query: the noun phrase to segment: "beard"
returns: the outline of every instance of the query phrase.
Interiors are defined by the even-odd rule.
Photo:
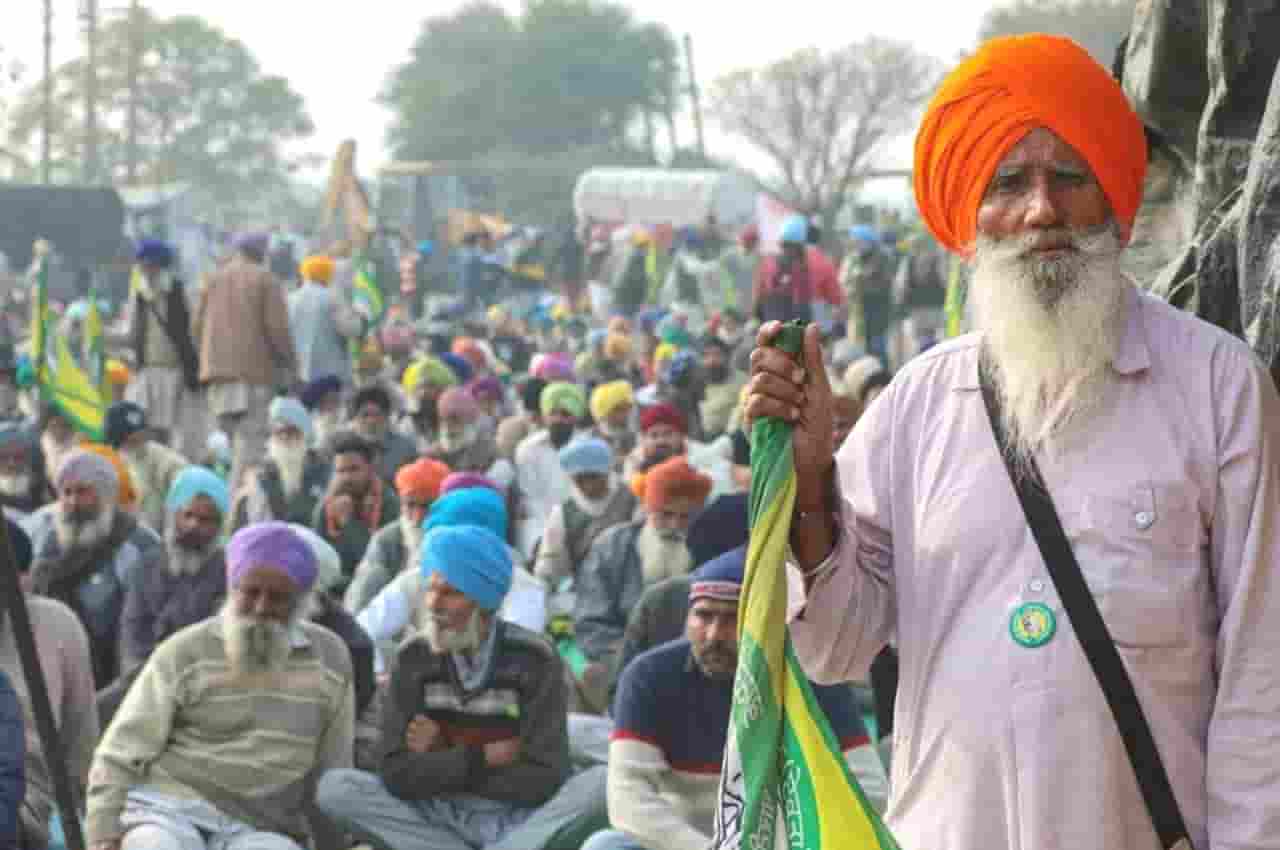
[[[734,644],[721,641],[694,644],[693,651],[694,659],[700,669],[708,678],[722,680],[731,679],[735,676],[737,665],[737,649]]]
[[[485,637],[480,609],[476,608],[472,612],[465,626],[461,629],[454,629],[449,627],[445,618],[438,617],[428,612],[422,632],[434,652],[438,654],[451,653],[471,654],[479,649]]]
[[[380,423],[376,424],[365,423],[362,419],[357,419],[352,424],[352,430],[358,435],[364,439],[376,444],[381,445],[386,436],[389,429],[388,422],[384,420]]]
[[[202,541],[187,534],[182,534],[171,519],[166,526],[165,537],[168,572],[176,576],[191,576],[200,572],[213,554],[216,548],[216,540]]]
[[[233,670],[240,675],[259,674],[279,671],[286,661],[291,650],[290,629],[294,622],[285,623],[236,613],[229,602],[222,611],[222,630],[227,658]]]
[[[570,496],[576,506],[591,518],[597,519],[603,515],[608,508],[618,486],[616,473],[610,473],[608,490],[602,498],[596,500],[588,499],[576,485],[570,487]]]
[[[286,442],[273,438],[268,439],[267,452],[269,459],[275,463],[286,496],[292,496],[300,491],[306,467],[308,447],[304,442]]]
[[[641,559],[643,582],[647,586],[669,578],[686,575],[693,565],[692,558],[683,535],[665,534],[659,532],[650,522],[646,522],[639,534],[636,545]]]
[[[12,498],[24,498],[30,494],[32,479],[32,475],[29,471],[15,474],[7,473],[0,473],[0,496]]]
[[[402,535],[402,539],[408,556],[405,563],[411,565],[416,565],[418,560],[418,554],[425,532],[420,524],[415,524],[406,516],[402,514],[399,519]]]
[[[115,507],[104,507],[95,514],[69,511],[60,503],[54,514],[54,530],[59,544],[64,552],[82,548],[90,548],[97,545],[107,538],[113,527],[115,516]]]
[[[441,448],[446,452],[452,453],[467,448],[475,442],[479,432],[479,428],[476,423],[471,423],[460,430],[456,430],[444,428],[438,432],[438,438]]]
[[[574,434],[574,426],[572,423],[556,422],[548,425],[547,428],[550,444],[557,450],[566,446]]]
[[[1043,258],[1027,253],[1032,242],[1049,234],[992,241],[981,237],[976,244],[970,293],[975,325],[982,334],[985,354],[989,357],[1010,446],[1017,460],[1027,461],[1037,449],[1052,450],[1069,429],[1089,420],[1103,404],[1109,383],[1109,371],[1123,332],[1126,301],[1131,285],[1119,269],[1122,245],[1112,221],[1097,229],[1053,234],[1071,242],[1072,249]]]

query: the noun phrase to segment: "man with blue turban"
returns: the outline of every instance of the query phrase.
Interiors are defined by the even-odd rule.
[[[167,560],[130,573],[126,582],[121,629],[121,668],[127,673],[144,662],[158,644],[170,635],[216,613],[226,593],[224,550],[218,536],[229,506],[229,494],[225,482],[212,470],[198,466],[186,466],[175,478],[164,499],[166,519],[163,529]]]
[[[605,768],[596,767],[572,777],[567,720],[567,688],[558,654],[543,637],[499,618],[496,614],[512,584],[513,563],[503,539],[479,526],[455,525],[432,528],[424,536],[418,567],[425,582],[423,628],[400,648],[384,705],[379,773],[350,770],[330,771],[321,778],[316,795],[319,809],[362,841],[403,850],[464,850],[475,847],[540,850],[565,831],[603,816]]]
[[[127,308],[128,324],[126,335],[131,345],[135,369],[125,397],[146,410],[159,440],[170,445],[185,457],[197,457],[203,445],[206,422],[204,394],[199,383],[197,345],[191,330],[192,298],[182,280],[174,274],[174,251],[168,243],[144,238],[138,243]]]

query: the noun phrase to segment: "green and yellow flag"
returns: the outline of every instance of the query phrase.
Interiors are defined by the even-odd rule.
[[[795,655],[786,626],[787,591],[784,564],[796,491],[791,426],[777,419],[757,420],[752,431],[750,518],[751,529],[744,584],[739,606],[739,651],[728,740],[724,759],[713,847],[718,850],[894,850],[898,846],[850,772],[840,746]],[[792,322],[779,334],[778,345],[793,354],[802,350],[804,325]]]
[[[373,261],[367,254],[357,253],[352,259],[353,272],[351,297],[353,309],[363,318],[363,331],[359,337],[351,339],[349,347],[353,360],[357,359],[364,348],[367,338],[374,332],[386,311],[386,305]]]
[[[82,331],[81,352],[73,352],[67,335],[53,332],[54,320],[48,308],[48,254],[38,257],[34,277],[31,329],[31,353],[37,385],[43,401],[54,406],[74,427],[96,442],[102,441],[105,412],[109,403],[105,383],[105,350],[103,329],[95,290],[90,292]]]

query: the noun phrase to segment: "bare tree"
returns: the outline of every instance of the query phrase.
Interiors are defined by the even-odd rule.
[[[780,179],[761,181],[794,209],[831,221],[871,169],[874,158],[885,144],[910,129],[918,111],[940,76],[939,62],[904,43],[872,36],[831,53],[808,48],[764,68],[738,71],[718,80],[712,87],[709,114],[724,130],[745,139],[770,157]]]

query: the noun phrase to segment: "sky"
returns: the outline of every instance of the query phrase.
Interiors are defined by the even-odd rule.
[[[305,100],[317,131],[298,151],[331,154],[345,138],[357,139],[359,171],[368,175],[388,157],[383,141],[390,115],[373,101],[391,67],[404,61],[425,17],[451,13],[464,4],[458,0],[362,0],[356,3],[302,3],[297,0],[143,0],[157,15],[198,14],[245,43],[267,73],[285,76]],[[896,0],[874,3],[833,2],[829,0],[788,0],[772,3],[720,0],[632,0],[626,3],[640,20],[665,23],[677,37],[692,35],[696,74],[703,89],[715,78],[737,69],[763,65],[804,47],[834,48],[872,34],[911,41],[921,50],[948,61],[975,42],[980,19],[993,0]],[[42,0],[7,0],[0,43],[6,59],[15,56],[27,66],[26,83],[38,80],[41,64]],[[84,0],[54,0],[54,64],[82,54],[83,40],[76,13]],[[751,158],[734,140],[708,127],[709,153]],[[900,166],[909,160],[909,142],[905,139],[888,151],[886,166]],[[99,0],[100,16],[124,15],[129,0]],[[518,12],[521,0],[501,0],[510,11]]]

